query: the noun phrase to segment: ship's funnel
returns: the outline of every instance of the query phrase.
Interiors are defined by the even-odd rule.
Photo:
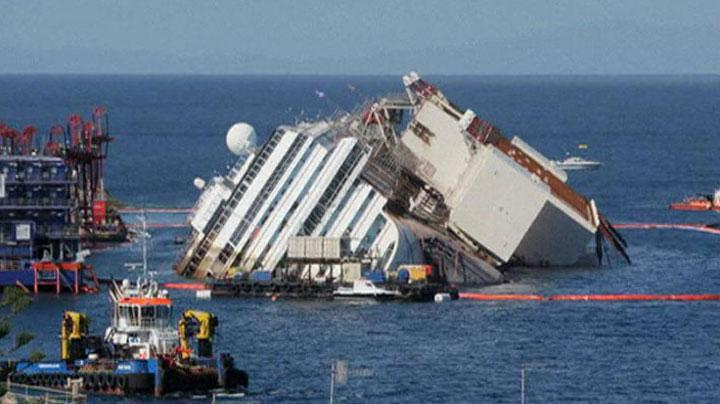
[[[229,150],[234,154],[239,156],[245,153],[254,145],[256,136],[254,128],[250,125],[244,122],[240,122],[233,125],[228,131],[226,137],[226,143]]]

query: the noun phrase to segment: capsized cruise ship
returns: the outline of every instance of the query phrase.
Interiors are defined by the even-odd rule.
[[[339,279],[349,283],[366,271],[392,273],[401,265],[430,264],[450,282],[468,284],[499,283],[504,277],[499,269],[507,265],[570,266],[587,255],[587,248],[594,239],[598,258],[602,262],[604,239],[628,259],[625,242],[598,210],[594,202],[566,185],[567,174],[519,138],[506,139],[496,127],[478,117],[472,110],[462,110],[414,72],[402,78],[407,94],[382,98],[362,106],[352,113],[338,113],[329,119],[278,127],[261,147],[253,147],[255,132],[249,124],[235,124],[228,133],[228,147],[240,157],[225,176],[195,182],[203,190],[190,219],[192,234],[176,266],[177,273],[197,277],[226,278],[240,274],[262,272],[274,277],[294,276],[319,281]]]

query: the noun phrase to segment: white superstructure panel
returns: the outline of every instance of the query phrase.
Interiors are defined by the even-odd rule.
[[[477,167],[474,179],[456,208],[450,213],[450,225],[463,233],[483,246],[503,261],[508,261],[516,250],[523,236],[529,228],[546,202],[550,191],[548,186],[530,175],[502,153],[493,148],[483,148],[482,153],[482,163]]]
[[[398,231],[392,219],[383,212],[382,214],[386,221],[377,238],[374,240],[369,249],[373,257],[378,258],[387,250],[391,243],[395,243],[398,237]]]
[[[194,213],[191,218],[190,224],[198,233],[202,233],[205,227],[221,203],[230,196],[231,191],[223,182],[223,177],[214,177],[211,181],[201,195],[198,202]]]
[[[588,245],[594,236],[594,232],[586,227],[582,222],[578,222],[564,212],[557,206],[552,203],[546,203],[522,240],[514,255],[526,265],[550,266],[563,266],[575,264],[585,253]]]
[[[412,151],[423,163],[418,169],[418,174],[447,198],[451,195],[458,181],[463,175],[472,156],[470,149],[458,125],[458,120],[443,111],[440,107],[430,102],[424,102],[413,119],[428,129],[431,133],[423,135],[419,129],[413,129],[412,123],[403,134],[401,138],[402,143]]]

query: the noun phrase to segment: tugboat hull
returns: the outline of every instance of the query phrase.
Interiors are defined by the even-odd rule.
[[[10,382],[18,384],[63,389],[69,388],[69,380],[82,380],[81,389],[85,393],[109,395],[155,394],[157,396],[186,392],[204,392],[215,389],[237,392],[244,392],[248,385],[248,374],[235,368],[227,355],[221,355],[216,358],[208,358],[200,363],[185,367],[169,366],[163,362],[155,359],[139,360],[100,361],[94,363],[82,360],[69,364],[63,361],[48,361],[36,363],[18,362],[10,376]]]

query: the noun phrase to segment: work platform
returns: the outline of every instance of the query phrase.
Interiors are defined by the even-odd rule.
[[[96,293],[99,289],[99,283],[92,266],[78,263],[64,262],[60,263],[48,262],[34,262],[29,267],[21,268],[0,270],[0,287],[10,287],[15,286],[19,287],[27,292],[38,293],[45,291],[49,291],[57,293],[68,292],[77,295],[81,293]]]

